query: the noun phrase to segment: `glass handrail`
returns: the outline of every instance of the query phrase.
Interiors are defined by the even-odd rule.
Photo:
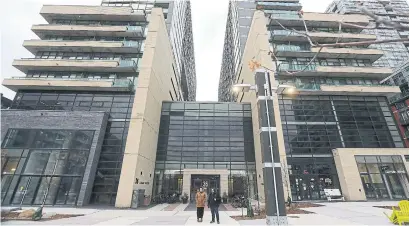
[[[271,32],[274,34],[272,35],[279,35],[294,36],[303,36],[297,33],[292,31],[280,30],[275,30]]]
[[[116,79],[114,78],[75,78],[53,77],[12,77],[12,79],[30,80],[72,80],[89,81],[94,81],[92,80],[101,81],[112,81]]]
[[[278,67],[278,71],[299,71],[303,70],[308,71],[315,71],[316,69],[316,65],[310,64],[312,65],[305,66],[307,65],[291,64],[285,63],[281,63]]]
[[[275,48],[276,51],[289,51],[296,52],[307,51],[311,51],[311,48],[308,46],[292,45],[276,45]]]
[[[137,65],[135,61],[133,60],[120,60],[119,63],[119,67],[132,67],[136,69],[137,67]]]
[[[273,19],[277,18],[284,19],[300,19],[300,16],[295,14],[271,14],[271,18]]]
[[[57,77],[59,78],[53,77],[13,77],[10,79],[27,80],[46,80],[50,81],[55,80],[61,80],[80,81],[102,81],[111,82],[113,87],[128,87],[133,85],[133,82],[129,79],[108,78],[69,78]]]
[[[389,97],[389,102],[392,103],[399,101],[403,99],[409,98],[409,92],[404,92],[406,93],[399,93],[395,95],[390,98]]]
[[[291,3],[275,2],[257,2],[258,5],[262,5],[269,6],[267,5],[276,6],[301,6],[301,4],[299,3]]]

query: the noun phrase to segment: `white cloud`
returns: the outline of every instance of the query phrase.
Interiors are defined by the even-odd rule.
[[[197,100],[202,101],[216,101],[221,64],[226,22],[227,18],[228,0],[192,0],[192,14],[196,64],[197,84]],[[22,46],[24,40],[38,38],[30,29],[33,24],[46,23],[39,13],[43,4],[54,4],[77,5],[85,4],[92,5],[99,5],[102,0],[17,0],[15,1],[9,1],[1,7],[0,17],[1,33],[1,82],[4,78],[16,76],[23,76],[25,75],[12,66],[13,59],[33,56]],[[314,11],[323,12],[332,0],[300,0],[304,7],[304,11]],[[6,97],[13,98],[15,93],[2,86],[2,91]]]

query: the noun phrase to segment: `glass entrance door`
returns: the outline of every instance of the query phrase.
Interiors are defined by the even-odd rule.
[[[194,196],[200,188],[203,188],[205,193],[206,191],[208,195],[211,190],[211,189],[215,189],[215,191],[219,191],[220,187],[220,176],[218,175],[191,175],[191,201],[195,200]]]

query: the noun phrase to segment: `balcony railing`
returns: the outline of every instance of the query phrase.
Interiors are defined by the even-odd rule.
[[[390,98],[389,97],[389,102],[392,103],[399,102],[397,101],[403,100],[409,98],[409,92],[404,92],[406,93],[400,93],[395,95]]]
[[[305,51],[309,51],[312,49],[309,46],[305,45],[276,45],[275,48],[276,51],[285,51],[298,52]]]
[[[400,119],[399,120],[401,125],[409,125],[409,119],[406,118],[406,119],[401,116],[400,115]]]
[[[271,19],[298,19],[299,21],[300,17],[298,14],[272,14],[271,17]]]
[[[409,138],[409,131],[407,129],[404,133],[405,136],[408,140]]]
[[[277,70],[280,71],[302,71],[300,70],[309,71],[315,71],[316,69],[316,65],[310,64],[312,65],[302,65],[294,64],[282,63],[278,66]]]
[[[10,79],[25,80],[37,80],[56,81],[101,81],[112,82],[112,87],[126,87],[130,88],[133,86],[133,82],[129,79],[108,78],[77,78],[53,77],[13,77]]]
[[[133,60],[120,60],[119,63],[119,67],[132,67],[136,69],[137,67],[137,65],[135,61]]]
[[[123,46],[126,47],[137,47],[139,46],[139,42],[135,41],[123,41]]]
[[[297,7],[297,8],[301,7],[301,4],[299,3],[292,3],[276,2],[257,2],[257,5],[260,6],[266,7],[270,6],[275,7],[273,6],[284,7]]]

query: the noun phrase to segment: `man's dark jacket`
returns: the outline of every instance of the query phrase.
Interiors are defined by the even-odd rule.
[[[209,207],[219,207],[220,203],[221,203],[221,199],[220,195],[219,195],[216,193],[212,193],[209,195],[208,202]]]

